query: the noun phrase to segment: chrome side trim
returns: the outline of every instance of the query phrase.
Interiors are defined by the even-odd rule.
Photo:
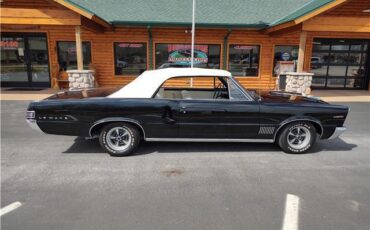
[[[275,141],[272,139],[222,139],[216,138],[218,139],[212,138],[145,138],[145,141],[150,141],[155,142],[155,141],[174,142],[249,142],[268,143],[272,143]]]
[[[26,121],[31,128],[36,131],[39,132],[43,133],[43,132],[38,125],[36,120],[34,119],[26,119]]]
[[[338,137],[344,132],[347,130],[346,127],[336,127],[334,132],[333,133],[328,139],[334,139]]]
[[[97,121],[90,127],[89,132],[90,137],[93,137],[91,132],[95,126],[99,125],[100,124],[110,122],[125,122],[132,123],[138,125],[141,129],[143,133],[144,138],[145,140],[145,131],[141,124],[137,121],[133,119],[120,117],[113,117],[109,118],[105,118]]]
[[[300,119],[296,119],[283,122],[285,121],[283,121],[276,130],[274,134],[274,139],[273,137],[274,142],[276,140],[276,136],[280,129],[284,126],[292,122],[301,121],[308,121],[313,122],[319,125],[321,129],[321,131],[320,138],[321,138],[324,132],[323,125],[322,127],[321,123],[315,120],[308,118],[298,118]]]

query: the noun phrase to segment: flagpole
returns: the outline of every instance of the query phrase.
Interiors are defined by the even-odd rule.
[[[195,32],[195,8],[196,0],[193,0],[192,13],[192,33],[191,31],[192,35],[191,48],[191,68],[195,67],[194,66],[194,48]]]
[[[194,48],[195,32],[195,8],[196,0],[193,0],[192,11],[192,28],[191,32],[192,36],[191,47],[191,68],[195,67],[194,66]],[[191,77],[190,82],[191,87],[193,87],[193,80]]]

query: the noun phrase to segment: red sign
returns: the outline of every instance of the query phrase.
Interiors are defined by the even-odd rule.
[[[0,42],[0,46],[1,48],[10,49],[16,49],[20,46],[19,45],[18,41],[2,41]]]
[[[254,46],[241,45],[238,45],[234,46],[234,49],[245,50],[250,50],[254,48]]]
[[[177,44],[169,44],[168,47],[168,52],[170,52],[180,50],[191,50],[191,45]],[[194,48],[196,50],[203,51],[201,52],[208,53],[208,45],[195,45]]]
[[[137,43],[121,43],[120,42],[119,47],[126,48],[142,48],[143,46],[143,44]]]

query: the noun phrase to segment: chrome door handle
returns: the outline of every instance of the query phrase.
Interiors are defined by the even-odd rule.
[[[187,113],[186,108],[185,106],[181,106],[180,111],[180,113],[185,114]]]

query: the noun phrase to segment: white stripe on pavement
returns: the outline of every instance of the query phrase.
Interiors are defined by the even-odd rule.
[[[300,199],[298,196],[290,194],[287,194],[286,199],[285,207],[285,211],[283,223],[282,230],[298,230],[298,223],[299,207]]]
[[[7,213],[12,211],[18,208],[22,205],[21,203],[17,201],[17,202],[12,203],[7,206],[6,206],[2,208],[1,208],[0,212],[0,216],[2,216]]]

